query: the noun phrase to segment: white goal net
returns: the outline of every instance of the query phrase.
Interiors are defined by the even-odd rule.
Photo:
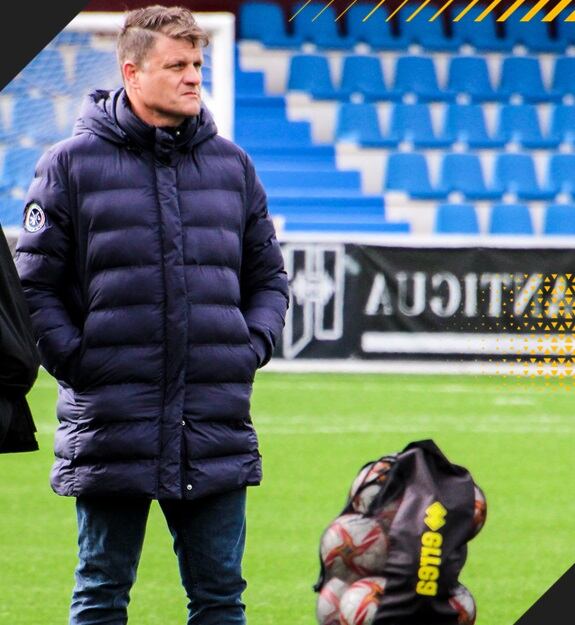
[[[0,92],[0,224],[8,231],[22,222],[22,201],[33,175],[34,166],[41,154],[47,147],[71,134],[83,98],[94,89],[113,89],[122,85],[115,52],[115,38],[124,18],[124,13],[86,13],[80,14]],[[234,44],[235,16],[230,13],[195,13],[199,23],[210,35],[211,44],[204,50],[203,99],[214,116],[220,134],[233,139],[234,97]]]

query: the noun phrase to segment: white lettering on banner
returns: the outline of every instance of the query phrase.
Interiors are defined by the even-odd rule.
[[[442,284],[447,284],[447,297],[444,302],[441,297],[437,295],[430,299],[430,310],[439,317],[450,317],[454,315],[460,307],[461,299],[461,289],[459,281],[452,273],[445,272],[432,275],[432,288],[438,290]]]

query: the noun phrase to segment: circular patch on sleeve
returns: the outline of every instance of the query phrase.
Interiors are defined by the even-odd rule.
[[[32,202],[26,206],[24,217],[24,227],[27,232],[34,233],[42,229],[46,223],[46,218],[45,213],[41,206],[36,202]]]

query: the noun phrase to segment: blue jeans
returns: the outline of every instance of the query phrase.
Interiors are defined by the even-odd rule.
[[[245,540],[245,506],[246,492],[244,488],[239,490],[191,501],[164,500],[159,502],[174,541],[174,550],[177,556],[182,582],[189,600],[187,625],[245,625],[245,607],[240,598],[246,584],[240,572]],[[135,580],[143,543],[147,518],[151,501],[143,498],[79,497],[77,501],[79,561],[76,571],[76,581],[70,611],[70,625],[126,625],[130,590]]]

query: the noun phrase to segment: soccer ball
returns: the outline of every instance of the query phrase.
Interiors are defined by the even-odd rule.
[[[363,514],[367,513],[371,504],[379,492],[381,487],[387,478],[387,475],[392,465],[390,461],[380,460],[369,464],[360,471],[352,484],[349,495],[349,499],[355,511]]]
[[[382,577],[366,577],[352,584],[343,595],[340,602],[340,621],[342,625],[370,625],[373,621],[385,591],[386,579]]]
[[[457,613],[458,619],[458,625],[474,625],[476,618],[476,608],[474,600],[471,594],[463,584],[459,584],[452,592],[448,602]]]
[[[331,578],[323,587],[319,594],[316,609],[316,614],[319,625],[340,625],[339,613],[340,600],[345,591],[349,588],[349,585],[337,578]]]
[[[470,538],[475,537],[483,527],[486,520],[487,508],[486,499],[484,494],[480,488],[476,485],[474,485],[475,500],[474,507],[474,511],[472,523],[472,530]]]
[[[321,558],[329,577],[337,577],[345,581],[350,581],[376,573],[381,570],[385,563],[387,556],[388,539],[379,523],[373,519],[357,514],[345,514],[334,520],[321,537],[320,552]]]

